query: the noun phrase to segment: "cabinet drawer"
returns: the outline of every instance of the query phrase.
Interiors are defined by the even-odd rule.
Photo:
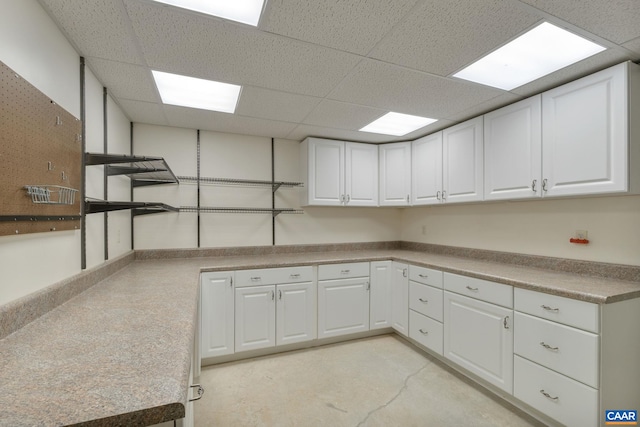
[[[438,270],[430,269],[429,268],[410,265],[409,268],[409,279],[416,282],[420,283],[425,284],[439,288],[443,288],[443,272]]]
[[[501,284],[480,279],[448,273],[444,273],[444,288],[449,291],[468,296],[477,299],[506,307],[513,308],[513,286]]]
[[[357,277],[369,277],[369,262],[360,262],[358,263],[348,263],[336,264],[320,265],[318,268],[318,280],[339,279]]]
[[[409,284],[409,308],[424,315],[428,316],[440,322],[443,320],[443,290],[434,288],[433,287],[410,281]]]
[[[522,312],[589,331],[599,333],[599,306],[596,304],[572,299],[543,293],[524,289],[517,288],[514,293],[515,295],[515,310]]]
[[[514,396],[529,405],[561,423],[570,427],[585,427],[598,425],[598,391],[594,389],[518,356],[514,356]]]
[[[235,273],[236,281],[236,287],[267,285],[306,282],[313,280],[313,267],[309,266],[301,266],[297,267],[286,267],[278,268],[258,269],[240,270]]]
[[[409,337],[413,339],[441,356],[443,353],[443,324],[410,309],[409,316]]]
[[[599,379],[599,339],[598,335],[528,315],[516,312],[514,329],[515,333],[514,352],[528,359],[598,389]]]

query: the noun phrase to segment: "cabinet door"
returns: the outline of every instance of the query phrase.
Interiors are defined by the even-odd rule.
[[[379,145],[380,189],[380,206],[408,206],[410,203],[411,179],[411,142],[385,144]]]
[[[318,338],[323,338],[348,334],[369,330],[369,278],[364,276],[359,278],[318,281]]]
[[[275,346],[275,286],[271,286],[262,286],[237,288],[235,296],[235,348],[236,352]]]
[[[345,145],[344,141],[337,141],[313,138],[309,138],[303,141],[302,153],[306,155],[306,159],[302,159],[307,166],[305,178],[307,199],[302,201],[304,205],[324,205],[335,206],[342,205],[344,195]]]
[[[541,158],[542,154],[541,143],[542,124],[541,119],[541,96],[537,95],[484,115],[484,196],[486,200],[519,199],[541,197]]]
[[[276,336],[276,345],[280,345],[301,342],[311,340],[316,338],[317,329],[316,320],[316,285],[312,282],[299,283],[282,285],[277,285]]]
[[[482,378],[492,384],[510,393],[513,387],[513,311],[505,308],[445,291],[444,296],[444,355],[452,361]]]
[[[378,206],[378,146],[371,144],[364,144],[347,142],[345,146],[345,205],[350,206]]]
[[[408,295],[409,291],[408,264],[393,262],[392,267],[392,295],[391,299],[392,307],[392,327],[400,334],[407,336],[409,329],[409,306]]]
[[[200,350],[202,358],[220,356],[234,353],[234,303],[233,272],[206,272],[201,274],[201,299]]]
[[[392,275],[392,261],[377,261],[370,263],[370,281],[371,285],[370,294],[370,318],[369,329],[372,330],[391,327],[392,323],[391,319]]]
[[[555,196],[617,192],[628,191],[628,149],[627,64],[621,64],[543,93],[542,98],[543,124],[543,179],[545,186],[544,196]]]
[[[411,168],[412,174],[412,190],[411,192],[413,205],[425,205],[441,203],[442,199],[442,132],[437,133],[421,138],[412,142],[412,164]]]
[[[458,202],[481,201],[483,197],[483,117],[478,117],[447,129],[443,130],[443,197],[445,202]]]

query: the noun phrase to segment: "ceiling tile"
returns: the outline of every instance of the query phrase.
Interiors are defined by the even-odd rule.
[[[121,1],[107,0],[91,0],[87,1],[67,0],[39,0],[62,29],[68,39],[72,41],[81,56],[90,56],[137,64],[144,64],[134,39],[129,21]]]
[[[237,84],[243,84],[314,96],[324,97],[361,60],[359,56],[263,32],[253,28],[153,4],[141,3],[127,0],[126,4],[136,33],[145,52],[145,58],[149,66],[164,71]]]
[[[640,37],[626,43],[623,45],[625,48],[630,50],[638,54],[636,57],[637,60],[639,55],[640,57]]]
[[[627,57],[622,49],[609,49],[570,66],[564,68],[530,83],[510,91],[514,93],[526,96],[541,92],[587,75],[616,64],[625,61]]]
[[[342,102],[329,100],[323,100],[304,121],[303,123],[324,127],[336,128],[356,131],[376,119],[387,113],[387,110],[374,108]]]
[[[139,101],[154,102],[160,102],[152,76],[148,68],[136,65],[94,58],[87,58],[87,63],[96,76],[109,91],[113,95],[118,98],[125,99],[134,99]]]
[[[280,0],[269,0],[266,13],[259,27],[266,31],[340,50],[366,55],[412,8],[416,4],[416,0],[373,1],[348,1],[338,0],[316,1]]]
[[[164,105],[164,112],[171,126],[187,128],[248,135],[265,136],[277,138],[284,138],[297,126],[293,123],[281,122],[256,118],[238,116],[238,115],[166,105]]]
[[[167,126],[169,124],[166,118],[165,118],[163,110],[161,106],[155,103],[144,102],[124,99],[119,99],[118,103],[132,122],[143,123]]]
[[[636,0],[614,0],[600,1],[566,0],[562,1],[554,0],[521,0],[522,2],[530,5],[615,43],[621,44],[635,38],[640,37],[640,2]]]
[[[530,12],[516,2],[500,0],[491,0],[451,1],[427,1],[413,12],[410,17],[399,25],[370,53],[370,57],[443,76],[447,76],[460,69],[515,37],[542,19],[540,16]]]
[[[240,115],[289,122],[300,122],[317,106],[321,99],[319,98],[277,91],[249,86],[243,87],[236,111],[236,114]]]
[[[380,108],[386,110],[438,119],[444,117],[448,117],[477,103],[486,101],[504,93],[503,91],[472,83],[435,76],[374,60],[366,59],[328,96],[331,99]]]
[[[501,95],[484,102],[474,105],[467,109],[448,117],[451,121],[459,122],[467,120],[484,114],[488,112],[502,107],[515,102],[523,98],[524,97],[510,93],[505,93]]]

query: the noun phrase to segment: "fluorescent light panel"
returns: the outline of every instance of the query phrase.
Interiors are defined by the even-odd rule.
[[[605,50],[606,48],[551,24],[545,22],[477,61],[454,75],[456,77],[505,90],[510,90],[525,84]]]
[[[360,131],[374,133],[397,136],[402,136],[428,125],[437,121],[437,119],[428,118],[392,112],[390,112],[360,129]]]
[[[264,0],[154,0],[157,2],[195,11],[243,23],[257,27],[264,3]]]
[[[224,112],[229,113],[234,113],[240,93],[241,86],[179,75],[162,72],[153,70],[152,73],[161,97],[164,104],[168,104],[193,108]]]

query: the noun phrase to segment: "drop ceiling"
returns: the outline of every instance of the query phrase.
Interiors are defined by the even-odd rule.
[[[640,2],[636,0],[337,0],[268,0],[257,28],[145,0],[39,0],[130,120],[134,122],[298,140],[311,136],[378,143],[413,139],[626,60],[640,61]],[[450,77],[457,71],[545,20],[608,47],[606,51],[509,92]],[[151,69],[243,86],[236,112],[232,114],[163,105],[152,77]],[[400,138],[357,131],[362,127],[390,111],[440,119],[433,124]]]

